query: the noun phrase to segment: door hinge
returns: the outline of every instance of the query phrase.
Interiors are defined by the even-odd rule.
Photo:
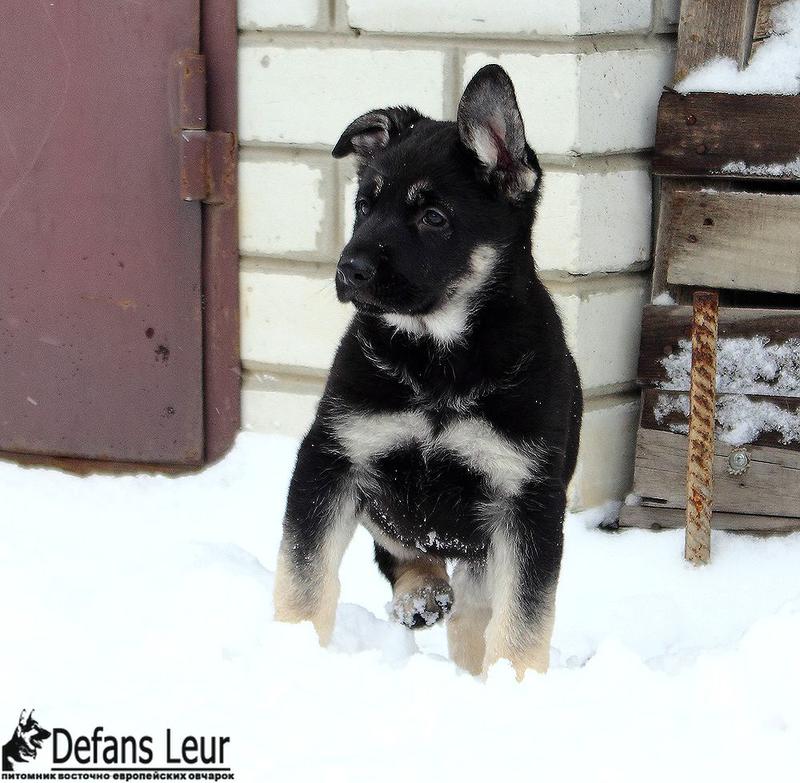
[[[181,198],[185,201],[202,201],[209,204],[224,204],[234,202],[236,194],[236,144],[235,135],[229,132],[185,129],[181,133]]]
[[[206,93],[206,64],[204,55],[191,51],[185,51],[178,58],[178,108],[180,163],[180,198],[185,201],[201,201],[208,204],[223,204],[234,203],[236,196],[236,137],[229,131],[207,130]]]

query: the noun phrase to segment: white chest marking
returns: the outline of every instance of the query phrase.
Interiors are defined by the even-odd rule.
[[[349,414],[338,417],[334,424],[334,430],[348,457],[356,465],[363,466],[373,459],[387,454],[399,447],[414,444],[423,444],[432,438],[432,428],[424,414],[412,412],[402,412],[387,414]]]
[[[386,455],[397,448],[416,445],[426,457],[441,451],[456,456],[464,464],[482,475],[497,493],[507,496],[516,495],[527,481],[537,476],[545,449],[536,442],[518,443],[501,434],[486,419],[475,417],[458,419],[434,436],[432,427],[424,414],[415,411],[389,414],[349,414],[338,417],[334,423],[335,434],[349,459],[358,467],[365,467],[373,460]]]
[[[497,251],[489,245],[482,245],[474,250],[470,259],[470,267],[466,275],[457,282],[441,305],[433,311],[420,316],[388,313],[382,316],[385,322],[396,329],[417,337],[428,334],[441,345],[446,346],[461,339],[468,325],[470,318],[479,302],[481,293],[489,282],[497,263]]]

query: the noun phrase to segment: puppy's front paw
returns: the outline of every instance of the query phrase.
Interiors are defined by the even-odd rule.
[[[448,614],[453,604],[454,596],[452,588],[446,581],[439,580],[410,591],[395,593],[392,605],[392,613],[397,621],[412,629],[432,626]]]

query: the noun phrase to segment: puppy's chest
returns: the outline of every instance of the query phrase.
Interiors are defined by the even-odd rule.
[[[443,483],[459,483],[466,476],[480,484],[486,495],[511,496],[517,495],[526,482],[535,477],[541,459],[541,446],[534,441],[502,433],[480,414],[466,414],[410,408],[405,410],[379,413],[346,413],[336,417],[333,423],[334,432],[342,450],[357,470],[379,479],[410,482],[430,491],[441,491]]]
[[[480,553],[486,546],[486,510],[516,497],[529,481],[537,476],[543,452],[537,443],[503,434],[485,418],[478,415],[457,415],[413,409],[403,411],[365,414],[356,412],[338,416],[332,425],[340,448],[352,465],[352,478],[360,509],[368,519],[373,533],[379,541],[394,540],[405,547],[450,556]]]

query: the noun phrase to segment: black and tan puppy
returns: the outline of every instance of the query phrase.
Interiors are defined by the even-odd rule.
[[[24,709],[20,715],[18,723],[12,736],[8,742],[2,746],[2,772],[13,772],[19,764],[28,762],[36,758],[38,751],[42,746],[43,741],[51,736],[51,732],[41,727],[33,716],[33,709],[28,714]]]
[[[566,488],[575,467],[582,411],[579,377],[552,300],[537,277],[531,253],[531,232],[541,173],[525,135],[512,84],[502,68],[487,65],[471,80],[461,100],[456,123],[430,120],[411,108],[377,109],[358,118],[346,130],[332,152],[335,157],[355,154],[360,167],[354,232],[338,263],[335,288],[341,301],[354,303],[356,313],[339,347],[316,418],[301,446],[289,493],[275,588],[276,617],[286,621],[312,620],[323,644],[330,640],[338,594],[338,566],[357,524],[362,523],[374,537],[377,564],[393,586],[396,618],[412,627],[432,624],[449,612],[448,637],[452,659],[468,671],[481,674],[497,659],[510,659],[520,678],[526,669],[546,670],[562,548]],[[451,588],[444,560],[455,561]]]

